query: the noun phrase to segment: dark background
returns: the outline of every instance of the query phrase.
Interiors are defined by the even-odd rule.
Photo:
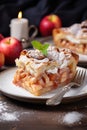
[[[9,29],[10,20],[13,18],[17,18],[18,13],[20,10],[23,11],[23,16],[24,18],[28,18],[30,22],[29,24],[33,24],[39,27],[40,19],[46,15],[51,14],[53,14],[51,13],[59,15],[62,21],[62,26],[64,26],[64,27],[72,25],[74,23],[78,23],[84,20],[86,20],[87,16],[87,0],[0,0],[0,33],[1,33],[5,36],[9,36],[10,28]]]

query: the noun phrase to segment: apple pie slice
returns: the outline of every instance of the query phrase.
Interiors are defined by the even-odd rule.
[[[82,54],[86,54],[87,56],[87,21],[83,21],[82,23],[78,24],[74,24],[71,26],[66,28],[54,29],[53,32],[53,38],[55,45],[59,48],[68,48],[75,52]]]
[[[46,56],[42,54],[39,50],[36,49],[32,50],[23,50],[20,55],[19,59],[16,59],[16,62],[17,70],[14,76],[13,82],[14,84],[23,88],[27,90],[34,95],[38,96],[55,89],[59,86],[64,85],[65,85],[70,82],[73,78],[76,72],[76,68],[78,61],[78,55],[74,53],[67,49],[59,49],[54,46],[49,46],[47,50],[47,54]]]

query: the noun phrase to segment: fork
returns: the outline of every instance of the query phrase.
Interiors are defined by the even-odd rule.
[[[60,104],[63,98],[63,97],[67,91],[68,92],[71,88],[72,86],[76,85],[77,86],[81,86],[83,83],[85,78],[86,72],[86,70],[84,69],[78,69],[76,72],[76,73],[72,82],[67,85],[63,87],[59,87],[58,90],[57,94],[52,97],[48,99],[47,98],[46,105],[56,105]]]

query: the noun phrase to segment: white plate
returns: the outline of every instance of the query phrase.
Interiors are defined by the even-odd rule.
[[[15,67],[4,71],[0,73],[0,91],[7,96],[15,99],[24,101],[29,102],[34,102],[38,103],[36,102],[42,103],[46,101],[46,99],[50,98],[51,97],[55,94],[56,94],[57,90],[57,89],[51,92],[49,92],[41,96],[35,96],[30,93],[24,89],[20,87],[14,85],[12,82],[14,74],[17,68]],[[83,86],[76,88],[71,88],[71,90],[65,94],[64,99],[63,97],[63,102],[67,102],[74,101],[84,98],[86,98],[87,96],[87,72],[86,75]],[[77,69],[81,69],[85,70],[84,68],[78,67],[77,68]]]
[[[87,56],[87,55],[85,55],[79,54],[79,62],[81,62],[86,63],[87,66]]]

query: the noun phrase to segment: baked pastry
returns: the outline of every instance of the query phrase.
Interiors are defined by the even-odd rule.
[[[36,49],[34,50],[23,50],[20,55],[19,59],[16,59],[16,62],[17,70],[14,76],[13,82],[14,84],[23,88],[27,90],[34,95],[38,96],[57,88],[58,86],[65,85],[70,82],[73,78],[76,72],[76,69],[78,61],[78,55],[72,52],[68,49],[59,49],[54,46],[52,46],[50,45],[47,50],[47,56],[43,55],[40,51]]]
[[[71,50],[81,54],[86,54],[87,56],[87,21],[83,21],[82,23],[78,24],[73,24],[72,26],[64,28],[54,29],[53,32],[53,38],[55,45],[59,48],[67,48],[71,49]]]

